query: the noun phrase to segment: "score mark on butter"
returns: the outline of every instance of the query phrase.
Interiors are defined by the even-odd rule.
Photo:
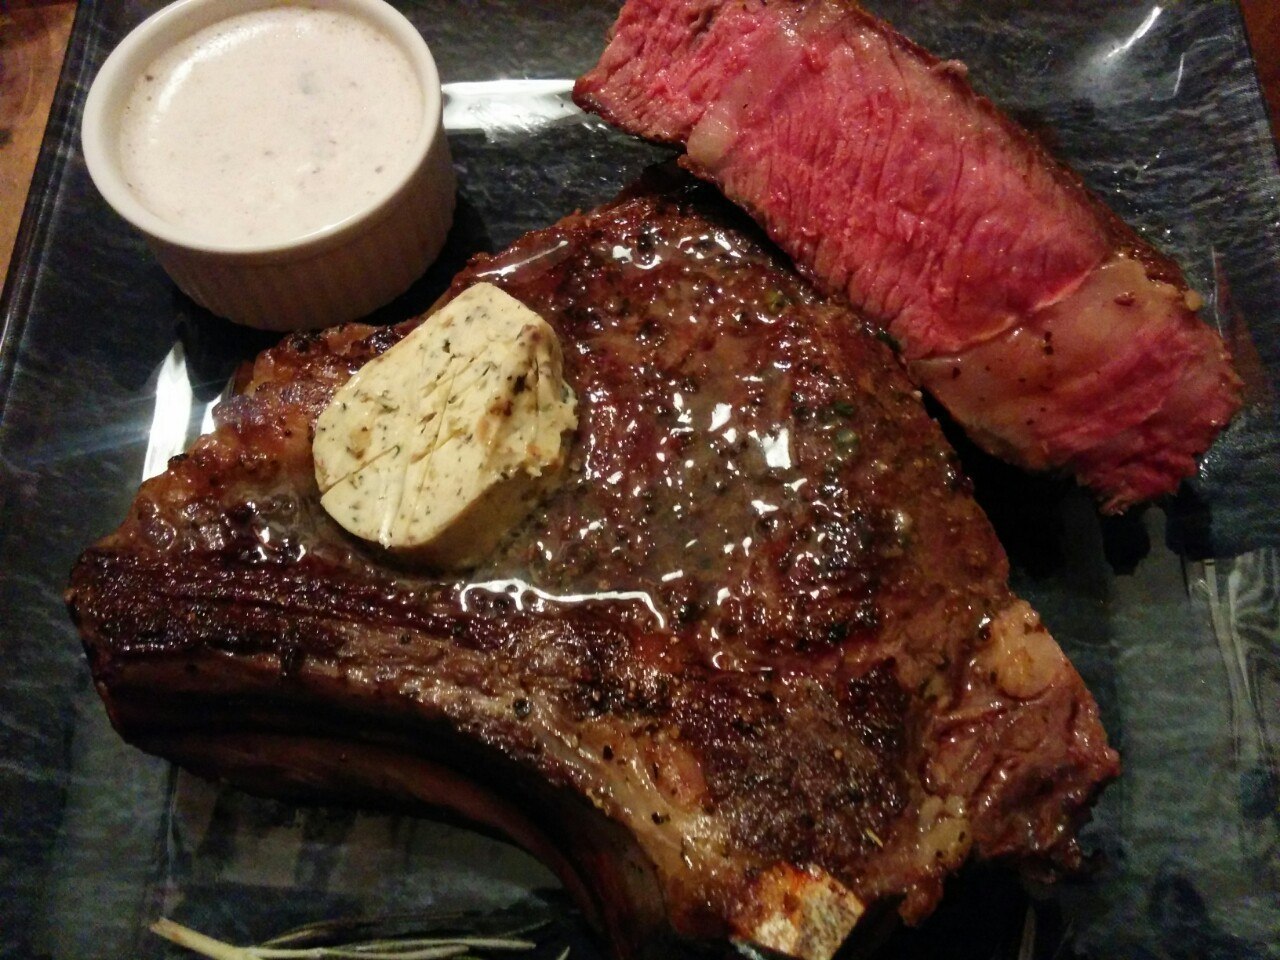
[[[348,532],[439,570],[465,568],[482,560],[550,487],[566,457],[565,432],[576,429],[576,397],[563,379],[562,354],[555,333],[543,318],[492,284],[473,285],[388,350],[362,367],[336,394],[317,420],[313,448],[316,476],[325,510]]]

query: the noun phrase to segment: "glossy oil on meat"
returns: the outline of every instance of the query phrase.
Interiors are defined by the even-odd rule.
[[[1070,469],[1112,512],[1176,489],[1240,404],[1240,386],[1220,337],[1196,317],[1198,302],[1175,263],[1141,240],[1033,139],[969,87],[963,64],[938,60],[848,0],[628,0],[599,62],[574,88],[577,102],[634,134],[688,147],[682,162],[750,212],[804,271],[879,322],[901,343],[912,373],[987,450],[1026,467]]]
[[[409,330],[352,326],[286,340],[257,359],[244,392],[218,408],[218,428],[142,489],[124,525],[81,556],[67,597],[116,728],[138,746],[263,793],[409,807],[446,804],[516,837],[555,866],[594,912],[619,955],[664,954],[658,929],[693,938],[727,937],[824,960],[870,910],[895,908],[912,923],[935,907],[945,877],[971,854],[1070,868],[1078,858],[1074,833],[1097,789],[1117,770],[1090,694],[1031,609],[1008,591],[1006,558],[947,445],[887,347],[843,306],[818,294],[698,188],[666,183],[527,236],[501,254],[476,258],[450,292],[485,279],[542,313],[559,334],[580,417],[565,483],[481,568],[462,580],[409,572],[342,534],[319,508],[310,445],[315,416],[349,374]]]

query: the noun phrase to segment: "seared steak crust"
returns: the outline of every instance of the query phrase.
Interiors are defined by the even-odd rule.
[[[368,545],[349,540],[319,508],[310,449],[314,420],[338,384],[420,321],[381,331],[355,325],[287,339],[258,358],[243,392],[217,409],[218,428],[143,487],[124,525],[82,555],[67,594],[99,688],[121,734],[143,747],[256,789],[321,797],[450,802],[426,763],[443,762],[495,791],[514,791],[583,875],[620,953],[638,950],[635,930],[661,916],[683,936],[732,936],[806,957],[827,957],[870,904],[895,902],[909,921],[933,909],[944,877],[970,853],[1074,864],[1074,828],[1097,788],[1117,770],[1088,691],[1028,607],[1008,592],[1006,559],[945,442],[889,351],[845,307],[814,292],[736,221],[708,204],[705,188],[644,190],[526,237],[498,256],[481,256],[454,282],[450,296],[482,279],[499,285],[548,319],[560,336],[581,419],[565,484],[470,579],[441,579],[397,569]],[[477,801],[463,805],[551,856],[508,815]],[[647,883],[661,893],[661,911],[643,902]]]
[[[1195,316],[1198,302],[1175,263],[1139,238],[1031,137],[968,86],[964,65],[939,60],[847,0],[627,0],[599,63],[574,88],[578,102],[628,131],[659,141],[688,145],[683,163],[751,212],[802,269],[880,322],[901,342],[912,372],[988,450],[1031,468],[1065,467],[1097,492],[1111,511],[1174,489],[1238,408],[1240,386],[1221,339]]]

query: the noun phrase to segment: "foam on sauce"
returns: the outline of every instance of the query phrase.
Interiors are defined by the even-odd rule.
[[[126,181],[142,203],[157,216],[214,243],[267,244],[292,240],[343,220],[389,190],[408,165],[423,122],[423,92],[408,57],[393,41],[355,15],[290,5],[238,15],[205,28],[163,54],[139,78],[121,118],[120,153]]]

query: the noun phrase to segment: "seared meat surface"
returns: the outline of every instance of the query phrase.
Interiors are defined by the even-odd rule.
[[[599,63],[574,88],[577,101],[633,134],[688,146],[683,162],[753,214],[776,242],[827,290],[844,294],[901,342],[912,373],[990,451],[1029,468],[1068,468],[1113,511],[1175,489],[1239,406],[1239,384],[1220,337],[1196,317],[1199,298],[1188,289],[1179,267],[1127,228],[1031,137],[969,88],[963,64],[941,62],[847,0],[627,0]]]
[[[915,922],[935,907],[945,877],[971,853],[1070,868],[1079,858],[1073,834],[1097,789],[1117,771],[1090,694],[1031,609],[1008,591],[1006,558],[951,452],[890,350],[844,306],[817,293],[699,186],[646,188],[525,237],[500,255],[479,257],[455,280],[450,296],[481,280],[497,284],[549,320],[563,343],[566,377],[579,399],[579,424],[564,485],[471,577],[444,579],[395,568],[371,546],[347,538],[319,507],[310,445],[315,418],[339,384],[419,321],[383,331],[354,325],[286,340],[257,359],[245,391],[217,409],[218,428],[143,487],[124,525],[82,555],[67,594],[99,688],[119,732],[143,748],[263,792],[404,806],[448,804],[511,834],[551,861],[590,902],[620,954],[639,954],[660,927],[686,937],[732,937],[807,958],[827,958],[870,907],[881,906]]]

